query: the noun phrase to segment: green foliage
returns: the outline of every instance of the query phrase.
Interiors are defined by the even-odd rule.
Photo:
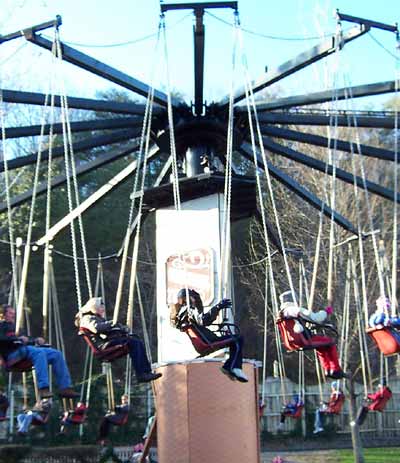
[[[370,448],[364,450],[365,463],[398,463],[399,459],[400,448]],[[340,457],[338,463],[354,463],[354,458],[353,454],[351,450],[339,450],[335,453]]]

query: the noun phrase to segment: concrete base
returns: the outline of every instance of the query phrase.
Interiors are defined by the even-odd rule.
[[[156,395],[157,419],[157,436],[158,458],[161,463],[203,463],[207,462],[230,463],[258,463],[260,459],[257,378],[257,370],[252,362],[245,362],[242,367],[249,379],[248,384],[231,380],[219,371],[222,364],[221,360],[207,359],[206,360],[167,364],[157,369],[164,375],[154,383]]]

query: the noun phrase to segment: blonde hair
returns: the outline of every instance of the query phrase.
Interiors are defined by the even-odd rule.
[[[93,313],[95,314],[98,308],[102,305],[103,305],[102,298],[98,297],[93,297],[89,299],[85,305],[81,307],[80,311],[82,314],[87,313]]]

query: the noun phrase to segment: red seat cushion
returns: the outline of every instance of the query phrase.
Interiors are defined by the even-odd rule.
[[[345,396],[342,392],[337,397],[336,399],[330,400],[330,401],[327,408],[326,413],[331,414],[339,414],[341,411],[343,407],[345,400]]]
[[[83,338],[90,348],[94,356],[95,357],[104,362],[111,362],[128,354],[128,348],[127,344],[121,344],[108,347],[104,349],[98,349],[93,343],[89,335],[92,334],[90,331],[84,329],[80,329],[79,333]]]
[[[394,328],[386,327],[380,328],[368,328],[367,331],[368,335],[371,337],[382,354],[386,356],[394,355],[400,352],[400,347],[399,343],[393,333]]]
[[[308,339],[304,334],[304,332],[298,333],[294,332],[294,328],[296,320],[295,318],[278,318],[276,321],[281,338],[282,341],[285,347],[289,352],[294,351],[316,349],[323,347],[331,346],[335,344],[334,340],[330,338],[326,338],[327,340],[323,342],[318,341],[314,341],[312,336]]]
[[[200,336],[200,334],[193,325],[187,325],[183,330],[189,337],[195,350],[201,355],[199,356],[204,356],[216,351],[220,350],[228,346],[234,342],[235,338],[233,337],[230,339],[226,339],[219,341],[208,342]]]
[[[304,405],[298,405],[296,409],[295,413],[289,413],[291,412],[284,413],[285,416],[290,418],[297,419],[301,418]]]

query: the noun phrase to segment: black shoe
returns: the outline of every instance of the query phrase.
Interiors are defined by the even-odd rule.
[[[220,369],[220,370],[224,375],[228,376],[229,379],[236,382],[237,378],[233,373],[232,371],[222,366]]]
[[[137,382],[140,383],[144,383],[148,382],[153,381],[161,377],[163,375],[160,373],[156,373],[149,372],[145,373],[141,374],[143,375],[137,376]]]
[[[328,376],[333,379],[341,379],[348,378],[348,375],[344,372],[341,370],[337,370],[339,371],[332,371]]]

